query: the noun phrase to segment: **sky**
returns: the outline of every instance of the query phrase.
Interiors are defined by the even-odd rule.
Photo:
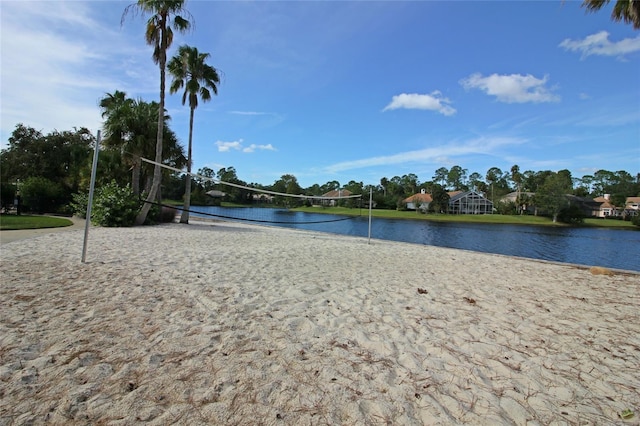
[[[195,110],[192,169],[234,167],[239,178],[249,183],[272,184],[284,174],[294,174],[302,188],[331,181],[379,184],[380,179],[414,173],[421,182],[431,181],[437,168],[457,166],[484,176],[491,166],[507,171],[515,164],[523,171],[570,170],[574,178],[600,170],[640,172],[640,33],[627,24],[610,21],[611,5],[597,13],[587,13],[579,1],[193,1],[184,4],[195,24],[189,33],[175,35],[169,58],[185,43],[211,55],[208,62],[222,73],[217,96]],[[159,70],[151,60],[152,48],[144,43],[145,17],[129,13],[121,24],[123,11],[132,1],[0,1],[0,109],[1,145],[4,149],[18,122],[46,133],[87,127],[95,134],[102,124],[98,100],[117,89],[147,101],[159,101]],[[170,125],[186,148],[188,140],[189,108],[181,104],[182,93],[166,96]]]

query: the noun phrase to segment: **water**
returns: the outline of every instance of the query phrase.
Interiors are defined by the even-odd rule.
[[[552,227],[458,223],[372,218],[371,238],[437,246],[576,264],[593,265],[640,272],[640,231],[602,228]],[[237,218],[258,219],[269,225],[364,237],[368,237],[368,216],[326,223],[329,219],[344,219],[344,216],[296,212],[278,209],[206,207],[193,207],[198,211],[206,213]],[[324,223],[307,223],[315,221]]]

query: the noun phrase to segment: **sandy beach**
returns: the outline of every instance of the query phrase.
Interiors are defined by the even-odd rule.
[[[53,424],[131,425],[141,423],[153,425],[448,425],[452,424],[577,425],[640,424],[640,274],[598,274],[579,267],[434,247],[310,232],[217,222],[210,224],[171,224],[152,227],[91,229],[86,263],[81,263],[83,230],[69,230],[1,245],[0,287],[0,425]]]

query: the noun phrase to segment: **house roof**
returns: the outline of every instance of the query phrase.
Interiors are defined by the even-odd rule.
[[[640,197],[627,197],[626,200],[626,204],[635,203],[640,203]]]
[[[429,203],[433,201],[431,194],[426,193],[422,194],[423,193],[419,193],[411,196],[403,200],[403,203],[414,203],[418,202],[423,203]]]
[[[352,195],[352,192],[346,189],[343,189],[339,190],[333,190],[323,194],[323,197],[333,198],[342,197],[346,197]]]
[[[592,200],[595,202],[600,203],[600,208],[615,208],[615,206],[609,202],[611,201],[606,198],[601,196],[602,197],[597,197]]]

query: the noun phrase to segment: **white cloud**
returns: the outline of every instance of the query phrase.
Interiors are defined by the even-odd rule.
[[[582,59],[592,55],[607,56],[616,56],[621,58],[625,55],[633,52],[640,51],[640,36],[633,38],[624,39],[617,42],[611,42],[609,39],[609,33],[605,31],[600,32],[590,35],[581,40],[577,40],[565,39],[558,45],[568,51],[582,52]]]
[[[442,93],[438,91],[435,91],[430,94],[419,94],[415,93],[409,94],[403,93],[399,95],[393,96],[391,101],[383,110],[383,111],[399,109],[416,109],[437,111],[444,115],[449,116],[455,114],[456,110],[449,105],[452,102],[448,99],[442,97]]]
[[[216,141],[215,144],[218,148],[218,152],[228,152],[234,150],[241,151],[247,153],[252,153],[258,150],[264,150],[277,151],[271,144],[263,145],[252,144],[248,146],[243,146],[243,139],[238,139],[240,140],[227,142],[223,141]]]
[[[395,165],[399,164],[421,162],[433,162],[438,163],[438,159],[471,154],[477,154],[490,155],[497,149],[504,146],[523,144],[526,140],[520,138],[500,137],[482,137],[459,143],[454,143],[412,151],[398,153],[393,155],[385,156],[372,157],[359,160],[340,162],[329,166],[324,169],[328,172],[332,173],[375,166]]]
[[[276,149],[270,144],[264,145],[260,145],[252,144],[248,147],[243,148],[243,152],[250,153],[254,152],[256,149],[261,150],[266,150],[275,151]]]
[[[241,139],[238,141],[227,142],[223,141],[216,141],[214,145],[218,146],[218,151],[221,152],[228,152],[233,149],[234,150],[241,150],[242,148],[242,144],[243,140]]]
[[[497,100],[506,103],[521,103],[532,102],[536,103],[547,102],[555,102],[560,100],[560,97],[554,94],[545,86],[548,80],[548,76],[539,79],[529,74],[525,75],[518,74],[504,75],[493,74],[489,76],[485,77],[477,73],[459,81],[466,90],[475,88],[483,91],[489,95],[496,96]]]
[[[0,121],[3,143],[17,124],[22,123],[47,133],[54,130],[70,130],[74,127],[87,127],[92,130],[100,129],[102,121],[98,104],[100,98],[106,93],[117,89],[126,91],[132,97],[139,96],[146,87],[157,93],[155,80],[149,78],[149,70],[157,69],[150,59],[150,51],[141,37],[133,39],[119,27],[119,12],[111,12],[107,17],[101,9],[113,11],[113,7],[100,3],[64,2],[46,2],[2,2],[1,24],[2,52],[1,72],[2,76],[2,108]],[[138,79],[128,78],[126,71],[136,69],[140,75]]]
[[[237,115],[259,116],[262,115],[268,115],[270,114],[265,112],[245,111],[229,111],[229,113]]]

